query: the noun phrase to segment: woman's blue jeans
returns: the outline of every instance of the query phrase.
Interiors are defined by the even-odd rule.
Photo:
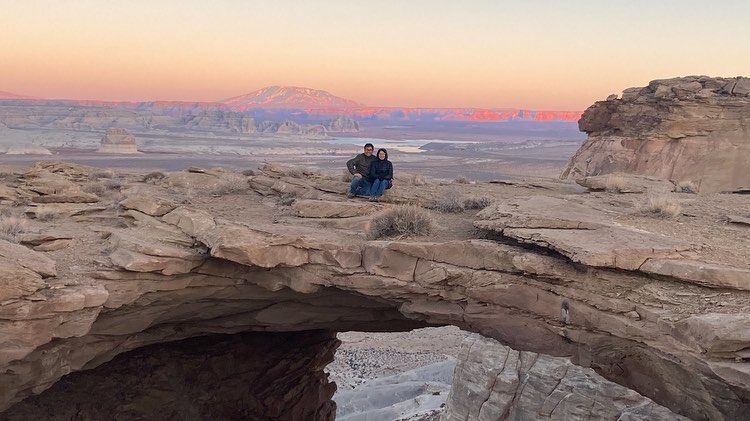
[[[372,185],[371,191],[371,195],[377,197],[381,197],[384,193],[389,184],[389,180],[381,179],[375,179]]]

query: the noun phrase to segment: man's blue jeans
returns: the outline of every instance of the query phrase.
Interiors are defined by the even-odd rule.
[[[371,187],[371,183],[363,177],[354,177],[351,183],[350,192],[355,195],[367,196],[370,195]]]
[[[383,195],[385,191],[389,184],[389,180],[382,179],[377,179],[373,182],[371,190],[371,195],[379,198]]]

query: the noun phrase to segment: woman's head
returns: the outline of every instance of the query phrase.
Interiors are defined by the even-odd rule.
[[[388,154],[386,149],[384,148],[379,148],[378,151],[376,156],[377,156],[379,160],[387,160],[388,158]]]

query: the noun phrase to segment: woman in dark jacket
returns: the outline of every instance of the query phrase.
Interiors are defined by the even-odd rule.
[[[381,197],[390,184],[393,177],[393,169],[392,164],[388,159],[388,154],[386,149],[382,148],[377,152],[375,161],[374,159],[370,166],[370,179],[372,183],[370,201],[379,202]]]

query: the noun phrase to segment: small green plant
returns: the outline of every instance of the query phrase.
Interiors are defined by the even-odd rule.
[[[433,225],[433,219],[427,211],[419,207],[411,205],[403,205],[383,211],[372,218],[367,236],[371,239],[378,239],[390,237],[397,237],[402,238],[415,235],[427,235],[432,231]]]
[[[465,211],[465,205],[460,193],[457,189],[451,189],[442,196],[434,201],[431,207],[436,210],[442,213],[459,213]]]
[[[142,181],[148,183],[156,184],[157,183],[161,180],[167,176],[162,172],[156,171],[147,174],[143,177]]]
[[[242,171],[242,175],[247,176],[253,176],[255,175],[255,171],[251,169],[247,169],[247,170]]]

